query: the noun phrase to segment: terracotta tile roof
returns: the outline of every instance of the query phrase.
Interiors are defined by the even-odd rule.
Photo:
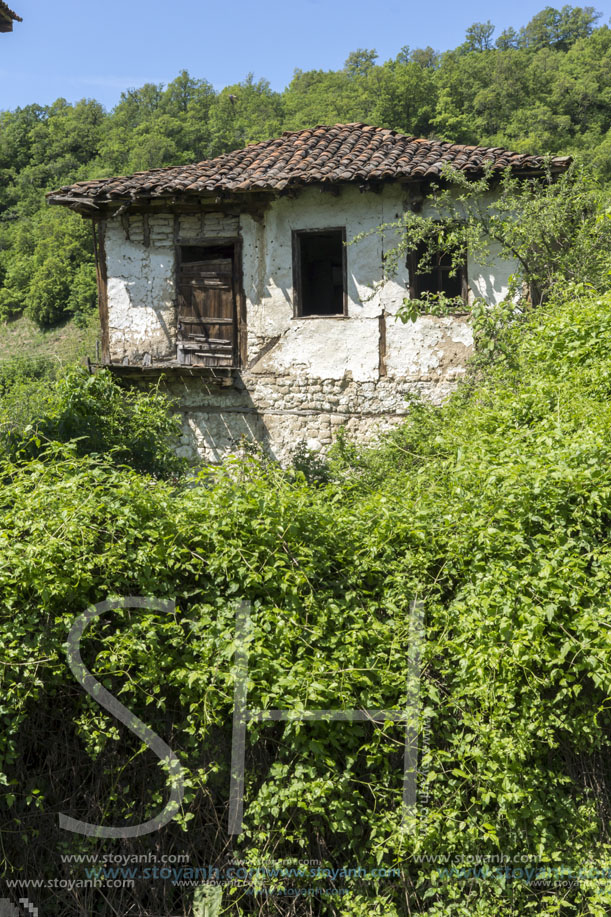
[[[6,3],[0,0],[0,15],[4,14],[11,19],[21,22],[23,21],[21,17],[11,10]]]
[[[291,186],[304,186],[312,183],[333,184],[345,182],[376,182],[397,179],[438,179],[445,163],[472,175],[480,174],[486,162],[496,170],[511,168],[518,171],[541,171],[544,162],[542,157],[516,153],[500,148],[490,148],[414,138],[394,131],[357,123],[351,123],[284,133],[280,138],[262,142],[195,164],[136,173],[131,176],[80,182],[49,193],[49,202],[69,205],[78,201],[102,204],[123,199],[139,199],[218,192],[278,191]],[[565,169],[571,159],[563,157],[552,160],[556,168]]]

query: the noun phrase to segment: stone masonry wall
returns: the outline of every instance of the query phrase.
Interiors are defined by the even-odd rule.
[[[319,379],[268,374],[256,377],[245,373],[227,387],[195,377],[169,382],[166,387],[183,417],[183,433],[179,453],[192,460],[198,457],[210,462],[216,462],[244,447],[245,441],[258,442],[271,456],[283,463],[289,462],[299,442],[314,450],[326,451],[342,426],[349,437],[361,441],[370,441],[383,432],[401,423],[409,411],[409,398],[422,397],[439,404],[456,388],[456,378],[409,381],[384,378],[374,382],[357,382],[347,377],[339,380]]]

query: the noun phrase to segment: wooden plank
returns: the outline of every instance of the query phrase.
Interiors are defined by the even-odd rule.
[[[201,317],[189,318],[181,317],[180,321],[184,324],[199,324],[203,323],[226,324],[233,324],[233,318],[223,318],[208,316],[203,316]]]
[[[234,272],[233,277],[235,304],[235,345],[234,360],[237,365],[246,365],[248,357],[247,330],[247,316],[246,299],[243,286],[242,245],[241,239],[234,245]]]
[[[195,342],[203,342],[207,343],[211,346],[232,345],[232,339],[227,339],[215,338],[205,335],[193,335],[192,338]]]
[[[208,260],[184,262],[181,265],[181,272],[186,276],[192,274],[199,276],[202,274],[232,274],[232,259],[219,259],[217,260]]]
[[[98,306],[101,328],[101,342],[102,360],[107,363],[110,359],[110,340],[109,321],[107,267],[105,247],[105,221],[99,221],[96,228],[96,220],[92,219],[98,293]]]
[[[301,282],[301,248],[300,235],[297,230],[292,230],[292,261],[293,289],[292,293],[293,303],[293,313],[295,318],[301,314],[301,301],[302,297]]]
[[[204,338],[199,340],[194,338],[188,339],[190,340],[180,342],[183,350],[188,351],[202,350],[202,343],[208,344],[212,348],[225,349],[232,346],[232,341]]]
[[[193,351],[192,354],[196,356],[210,358],[215,358],[230,359],[231,353],[226,354],[220,353],[222,352],[217,353],[213,351]]]
[[[386,358],[387,354],[386,327],[385,313],[383,311],[379,318],[379,373],[380,377],[385,377],[387,374]]]

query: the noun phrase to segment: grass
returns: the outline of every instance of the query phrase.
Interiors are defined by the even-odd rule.
[[[88,356],[94,361],[96,352],[96,341],[99,336],[99,319],[94,312],[86,326],[77,325],[73,319],[60,326],[46,331],[40,329],[30,318],[22,317],[0,325],[0,364],[20,359],[25,356],[57,360],[62,365],[83,361]]]

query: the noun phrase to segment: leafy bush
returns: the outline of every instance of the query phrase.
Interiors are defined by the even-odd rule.
[[[11,360],[0,361],[0,396],[4,396],[9,392],[24,384],[35,383],[39,385],[44,381],[49,382],[55,378],[57,364],[50,358],[43,356],[21,356]]]
[[[10,360],[0,361],[0,453],[5,453],[10,444],[20,441],[21,433],[29,424],[45,410],[48,402],[50,388],[55,381],[58,369],[57,362],[49,358],[23,355]]]
[[[499,256],[515,264],[515,272],[509,279],[508,301],[520,301],[521,308],[539,306],[556,291],[563,293],[568,285],[583,284],[600,293],[611,290],[611,213],[608,196],[590,173],[578,166],[573,166],[559,177],[550,170],[544,176],[527,180],[513,176],[508,169],[501,177],[490,170],[478,181],[450,167],[445,168],[443,185],[432,186],[429,214],[406,211],[399,220],[358,236],[353,241],[373,233],[393,233],[398,242],[384,253],[385,276],[393,276],[406,255],[418,252],[418,271],[429,272],[433,255],[443,255],[451,260],[451,277],[464,265],[465,252],[479,264],[492,264]],[[464,310],[465,304],[459,299],[440,294],[426,294],[420,299],[405,298],[398,314],[402,321],[414,320],[423,312],[441,315]],[[485,302],[476,300],[474,307],[488,308]],[[501,311],[507,309],[509,303],[501,303]]]
[[[180,433],[180,420],[170,412],[171,404],[160,391],[149,390],[145,392],[122,388],[107,370],[91,375],[84,369],[74,367],[67,370],[50,386],[41,386],[37,380],[10,389],[5,393],[1,406],[3,414],[2,435],[5,451],[11,455],[26,458],[38,454],[48,442],[75,442],[77,455],[105,455],[118,464],[127,464],[139,471],[163,477],[180,474],[184,469],[184,462],[178,458],[175,451]]]
[[[306,440],[301,440],[294,449],[291,458],[291,470],[293,474],[302,475],[307,482],[312,485],[328,483],[330,479],[328,461],[324,456],[308,447]]]

